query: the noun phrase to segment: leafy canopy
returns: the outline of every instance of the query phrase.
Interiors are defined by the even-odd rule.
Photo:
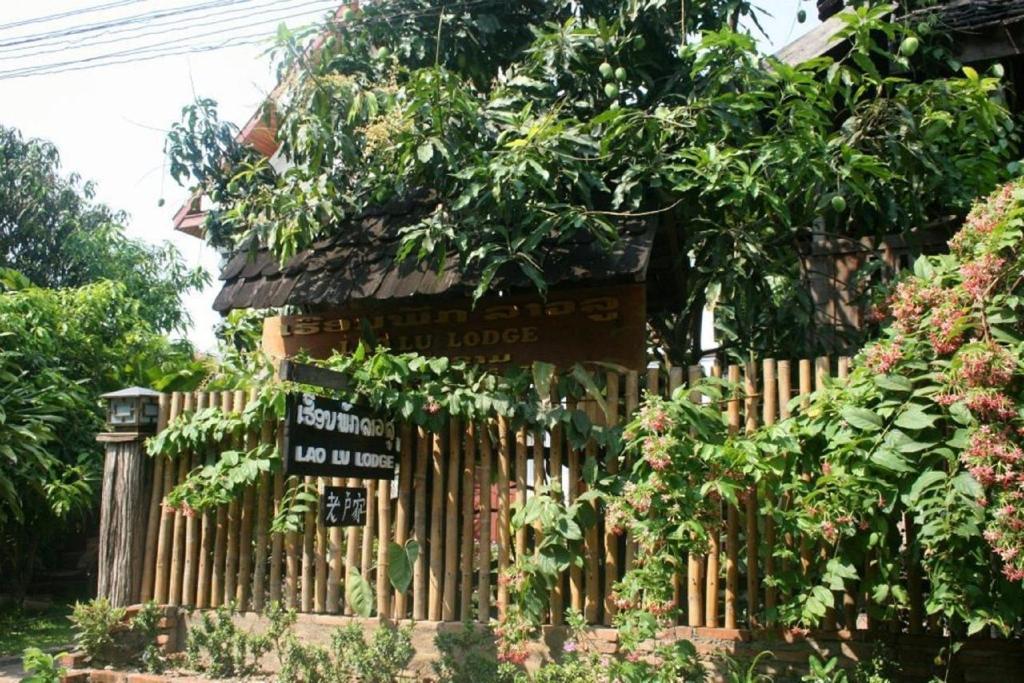
[[[303,49],[310,34],[281,32],[277,53],[284,91],[267,109],[281,145],[274,163],[234,140],[235,129],[217,118],[215,103],[205,99],[188,108],[167,139],[172,173],[181,181],[195,183],[218,204],[207,220],[207,236],[217,246],[236,249],[265,245],[285,259],[318,238],[336,233],[368,206],[429,189],[437,196],[436,211],[405,232],[403,255],[440,262],[453,252],[479,280],[479,296],[501,268],[520,269],[544,292],[542,241],[588,232],[609,246],[618,238],[614,223],[624,215],[655,215],[678,245],[675,303],[655,320],[665,345],[683,353],[699,344],[700,312],[706,303],[719,305],[718,318],[730,346],[770,352],[801,347],[809,317],[809,300],[798,254],[815,233],[877,234],[898,232],[968,208],[971,199],[996,185],[1016,144],[1011,120],[998,95],[998,81],[967,69],[951,77],[926,49],[913,62],[890,47],[912,31],[886,19],[891,7],[861,7],[847,14],[841,37],[851,41],[851,51],[839,60],[820,58],[793,67],[759,53],[752,38],[729,28],[740,15],[753,16],[750,4],[723,0],[686,3],[687,45],[680,30],[680,3],[654,0],[448,4],[423,0],[384,0],[342,15],[312,32],[324,37],[312,50]]]
[[[207,277],[201,270],[188,268],[170,242],[155,247],[124,236],[126,215],[94,200],[95,186],[73,173],[65,175],[62,171],[59,152],[51,143],[36,139],[25,140],[16,129],[0,126],[0,267],[19,272],[32,284],[45,288],[73,288],[102,280],[121,281],[139,302],[143,317],[160,331],[184,330],[189,318],[180,303],[183,293],[206,284]]]

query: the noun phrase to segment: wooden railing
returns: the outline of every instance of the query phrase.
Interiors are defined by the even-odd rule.
[[[290,485],[280,474],[263,474],[257,484],[228,505],[190,516],[163,505],[164,497],[192,469],[219,456],[216,450],[155,462],[140,599],[207,609],[234,601],[241,610],[260,610],[270,601],[278,601],[305,613],[352,614],[344,598],[344,579],[353,568],[375,586],[378,613],[397,619],[486,622],[498,616],[508,603],[507,588],[498,578],[517,554],[530,552],[535,530],[522,528],[513,535],[508,524],[515,505],[524,503],[531,489],[551,484],[571,500],[585,490],[581,469],[586,456],[606,457],[593,442],[580,449],[570,447],[559,428],[536,434],[513,430],[504,417],[471,424],[449,418],[446,429],[436,433],[404,425],[397,482],[307,478],[310,484],[366,486],[371,504],[365,528],[324,528],[317,513],[306,513],[303,532],[271,533],[270,523]],[[721,524],[714,529],[708,555],[687,557],[686,570],[676,580],[676,598],[683,625],[734,628],[767,624],[780,595],[763,580],[775,571],[771,549],[778,541],[798,545],[806,561],[812,551],[797,539],[777,539],[772,521],[758,515],[754,491],[739,508],[723,505]],[[810,394],[830,374],[846,375],[849,359],[774,361],[725,368],[725,377],[746,387],[742,397],[727,401],[724,408],[732,431],[750,430],[788,416],[791,397]],[[602,523],[586,531],[584,567],[570,569],[551,593],[549,623],[562,624],[567,607],[581,611],[592,624],[610,624],[615,612],[612,587],[634,561],[636,546]],[[621,423],[637,409],[644,391],[666,395],[703,377],[703,367],[650,368],[645,374],[608,372],[604,378],[607,413],[588,400],[575,405],[597,423]],[[227,411],[241,411],[248,398],[243,392],[198,392],[166,396],[161,405],[161,425],[184,413],[215,405]],[[396,594],[387,578],[388,545],[414,539],[421,545],[409,592]],[[864,599],[849,592],[838,596],[825,627],[855,629]],[[912,632],[923,627],[920,575],[908,568]],[[276,442],[278,425],[268,424],[243,438],[248,445]],[[224,443],[224,450],[243,444]]]

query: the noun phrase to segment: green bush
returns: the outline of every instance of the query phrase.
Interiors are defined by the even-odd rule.
[[[491,632],[466,623],[460,631],[453,633],[439,633],[435,638],[435,646],[440,654],[440,659],[431,664],[439,683],[488,683],[497,680],[498,672],[497,652]]]
[[[151,672],[158,672],[164,668],[163,656],[155,642],[161,611],[154,602],[145,603],[132,619],[125,621],[126,608],[113,607],[106,598],[98,598],[86,603],[76,603],[70,616],[75,634],[75,642],[91,661],[99,663],[134,663]]]
[[[67,670],[59,665],[59,660],[65,653],[53,655],[31,646],[25,650],[23,656],[23,668],[29,675],[22,679],[22,683],[59,683]]]
[[[186,661],[190,667],[208,674],[215,678],[245,678],[260,672],[260,660],[275,644],[271,634],[255,634],[239,629],[233,621],[235,611],[233,603],[219,607],[215,612],[206,612],[201,615],[199,622],[189,630],[186,646]]]
[[[382,627],[374,632],[369,643],[365,638],[363,627],[358,624],[351,624],[334,631],[329,648],[301,643],[291,634],[284,645],[278,681],[290,683],[297,681],[305,683],[391,683],[396,680],[415,654],[411,644],[411,630],[407,628],[398,629]]]

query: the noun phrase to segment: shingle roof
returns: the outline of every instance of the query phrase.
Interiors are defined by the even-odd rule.
[[[937,6],[919,9],[909,14],[908,18],[912,20],[935,14],[939,15],[939,22],[942,27],[953,30],[966,32],[1024,20],[1024,0],[955,0]]]
[[[900,18],[913,24],[927,17],[937,16],[939,30],[967,34],[995,26],[1012,24],[1024,20],[1024,0],[953,0],[948,2],[916,10]],[[836,38],[837,33],[846,25],[838,16],[833,16],[779,50],[775,55],[780,61],[792,65],[827,54],[839,47],[840,43]]]
[[[457,254],[448,257],[443,273],[437,273],[433,266],[411,257],[400,263],[397,258],[401,228],[415,223],[432,210],[434,204],[420,200],[397,203],[369,211],[331,238],[317,242],[282,265],[267,249],[237,253],[227,261],[220,275],[223,285],[212,307],[219,312],[248,308],[274,308],[284,306],[337,306],[354,301],[371,299],[382,300],[455,293],[468,294],[477,284],[478,273],[462,271]],[[585,281],[589,283],[644,279],[656,228],[654,220],[629,219],[618,223],[620,240],[608,251],[590,235],[581,233],[564,242],[550,240],[544,243],[542,267],[546,281],[551,284]],[[530,287],[530,282],[516,267],[501,270],[492,284],[505,290]]]

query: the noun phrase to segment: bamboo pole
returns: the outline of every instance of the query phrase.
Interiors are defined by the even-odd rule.
[[[411,426],[407,423],[402,423],[400,434],[401,444],[399,470],[399,488],[396,506],[395,531],[395,543],[404,549],[408,539],[412,486],[413,480],[413,439]],[[404,619],[407,613],[408,591],[396,592],[393,604],[392,619]]]
[[[737,612],[738,582],[738,544],[739,516],[736,506],[727,502],[726,555],[726,578],[724,620],[726,629],[734,629],[738,627]],[[740,422],[740,399],[734,395],[737,390],[735,386],[740,380],[740,368],[736,365],[730,365],[728,369],[728,381],[733,385],[730,389],[734,396],[729,400],[727,407],[729,430],[732,434],[738,433]]]
[[[461,561],[460,618],[465,624],[472,619],[472,603],[474,560],[474,495],[479,479],[475,480],[476,468],[476,441],[475,428],[473,422],[467,422],[465,434],[465,450],[462,475],[462,529],[460,553]],[[479,488],[483,493],[483,486]]]
[[[430,548],[430,565],[428,607],[428,618],[432,621],[440,621],[442,617],[442,601],[444,562],[444,548],[443,523],[445,491],[443,435],[439,433],[434,435],[432,455]]]
[[[706,606],[705,625],[709,627],[717,627],[719,623],[719,600],[718,596],[720,584],[721,544],[722,523],[721,510],[721,503],[719,503],[719,510],[710,523],[708,531],[709,537],[709,551],[707,559],[705,600]],[[711,376],[717,378],[721,376],[721,366],[716,362],[711,369]]]
[[[450,622],[456,620],[457,600],[457,587],[459,563],[458,553],[459,549],[458,527],[459,513],[459,480],[461,476],[460,460],[462,428],[460,421],[457,417],[452,416],[449,421],[447,480],[445,495],[444,536],[444,563],[442,601],[442,620]]]
[[[318,509],[314,514],[315,523],[316,546],[314,551],[315,555],[315,589],[314,593],[315,605],[315,610],[319,615],[327,612],[327,587],[328,531],[324,523],[323,517]],[[318,502],[322,500],[324,495],[324,487],[329,483],[324,477],[317,477]]]
[[[826,356],[815,358],[815,387],[816,391],[820,391],[824,390],[826,382],[830,375],[830,359]],[[836,630],[837,626],[837,615],[834,607],[830,606],[826,611],[823,621],[823,627],[827,630]]]
[[[337,614],[341,608],[341,601],[340,590],[342,581],[344,564],[343,559],[343,528],[339,526],[332,526],[328,532],[329,554],[328,572],[325,601],[325,611],[330,614]],[[344,478],[336,477],[330,480],[331,486],[340,487],[344,485]]]
[[[600,618],[601,601],[600,572],[600,537],[598,525],[596,524],[587,529],[584,534],[585,584],[584,616],[588,624],[597,624]],[[597,460],[597,447],[593,438],[589,438],[584,446],[587,458]],[[597,423],[599,410],[592,400],[585,403],[587,413],[592,423]]]
[[[313,605],[315,582],[313,575],[316,561],[316,513],[310,508],[302,517],[302,578],[299,585],[302,602],[302,611],[307,613],[313,611]],[[316,478],[307,476],[305,479],[306,489],[316,490]]]
[[[391,590],[388,572],[389,567],[388,552],[391,541],[391,484],[390,480],[382,480],[377,483],[377,553],[376,586],[378,615],[389,617],[392,613]]]
[[[703,585],[703,570],[704,560],[700,555],[690,552],[687,559],[687,624],[692,627],[699,627],[704,626],[704,610],[702,589]],[[688,384],[692,389],[703,379],[703,372],[700,365],[691,365],[688,369]],[[691,402],[699,404],[702,400],[700,393],[692,390],[688,398]]]
[[[672,601],[673,607],[677,609],[681,607],[683,590],[684,578],[681,569],[677,569],[673,574],[672,579],[672,584],[673,592]],[[673,366],[669,368],[668,379],[668,394],[670,398],[675,391],[681,387],[683,383],[683,368]],[[689,570],[689,560],[687,566]]]
[[[532,484],[534,497],[540,495],[546,486],[544,443],[545,435],[544,430],[532,432],[533,444],[532,451],[533,471]],[[541,524],[538,520],[533,526],[534,554],[542,541],[542,533]],[[548,623],[550,611],[550,595],[547,607],[541,611],[545,612],[541,618],[541,623]]]
[[[426,509],[428,492],[427,485],[427,469],[430,458],[429,451],[429,434],[420,426],[418,432],[414,484],[413,488],[414,498],[414,537],[419,546],[419,551],[414,568],[413,597],[413,618],[417,620],[425,620],[427,616],[427,555],[427,526]]]
[[[239,561],[239,540],[241,515],[240,502],[236,496],[228,505],[228,518],[226,559],[224,573],[224,603],[233,602],[236,597],[237,576]],[[246,400],[245,393],[237,389],[234,393],[234,412],[242,412]],[[243,435],[236,435],[233,439],[233,447],[239,447],[242,443]]]
[[[186,519],[183,509],[177,509],[174,513],[170,574],[170,584],[168,596],[168,602],[172,605],[182,605],[182,583],[187,549],[185,545]],[[186,478],[190,469],[191,454],[184,453],[179,456],[176,482],[180,485]],[[182,410],[185,415],[194,412],[194,394],[190,392],[183,395],[183,406]]]
[[[515,504],[517,511],[523,509],[527,500],[527,452],[525,427],[516,432],[515,455]],[[515,555],[517,559],[524,557],[527,550],[527,531],[524,525],[515,531]]]
[[[300,551],[301,539],[300,532],[289,530],[286,535],[285,545],[286,563],[285,594],[285,600],[289,609],[298,609],[300,605],[299,600]],[[299,484],[296,479],[289,477],[290,486],[294,487]]]
[[[484,422],[481,426],[480,440],[481,458],[477,476],[480,500],[478,572],[478,622],[485,624],[490,621],[491,593],[491,554],[492,498],[491,475],[493,464],[493,450],[489,422]]]
[[[205,609],[209,607],[211,602],[211,586],[214,558],[214,548],[216,540],[217,530],[216,519],[217,511],[203,510],[201,521],[201,536],[198,566],[198,574],[196,604],[197,609]],[[211,408],[221,408],[221,396],[220,392],[209,392],[207,405]],[[217,447],[211,447],[207,449],[206,458],[207,463],[213,463],[219,455]]]
[[[745,517],[747,574],[746,580],[748,628],[759,624],[758,609],[759,609],[758,542],[758,493],[756,483],[747,490],[744,503]],[[744,372],[745,414],[745,428],[747,435],[755,432],[758,426],[757,384],[756,367],[752,361],[746,364]]]
[[[249,607],[252,577],[253,555],[253,535],[254,517],[256,513],[255,493],[256,489],[254,485],[247,485],[243,492],[240,513],[239,542],[239,560],[235,599],[240,610],[247,611]],[[252,429],[245,437],[246,448],[251,451],[258,446],[260,434]],[[255,401],[257,397],[257,391],[254,387],[249,393],[247,402]]]
[[[352,607],[348,599],[347,592],[349,585],[348,577],[352,575],[353,571],[361,571],[359,566],[361,546],[360,541],[360,528],[353,526],[348,528],[346,540],[345,579],[345,584],[346,594],[344,603],[344,614],[350,616],[354,614]],[[350,487],[358,487],[360,484],[360,480],[354,478],[350,478],[347,485]]]
[[[272,603],[280,603],[282,595],[282,559],[284,552],[284,535],[278,531],[271,534],[271,554],[269,576],[269,598]],[[281,511],[282,501],[284,490],[284,477],[282,472],[279,470],[274,473],[273,484],[273,510],[275,518]]]
[[[218,607],[223,603],[226,583],[225,578],[226,559],[228,540],[228,505],[219,505],[216,512],[214,553],[211,580],[211,594],[209,603],[210,607]],[[234,394],[230,391],[223,391],[219,393],[220,409],[224,414],[233,412],[234,402]],[[220,457],[219,452],[213,455],[214,460]]]
[[[792,375],[791,364],[789,360],[781,360],[777,362],[777,372],[778,390],[779,398],[778,402],[779,418],[786,419],[791,416],[791,411],[789,405],[792,395],[792,386],[791,388]]]
[[[806,409],[810,403],[810,395],[813,391],[813,368],[811,359],[801,359],[799,362],[799,393],[803,399],[800,401],[801,408]]]
[[[166,499],[175,484],[177,468],[177,461],[173,459],[168,459],[164,467],[162,491],[161,514],[158,536],[154,586],[154,600],[161,605],[168,603],[171,554],[173,539],[174,510],[168,504]],[[179,392],[175,392],[170,396],[169,421],[172,422],[180,415],[183,398]]]
[[[159,455],[154,457],[154,464],[152,477],[150,502],[148,510],[146,540],[140,599],[144,602],[151,600],[154,594],[157,558],[157,551],[162,512],[162,501],[165,494],[164,487],[164,474],[165,464],[168,460],[165,456]],[[171,398],[166,394],[161,394],[159,400],[157,434],[168,428]]]
[[[630,371],[626,374],[625,391],[625,413],[627,422],[631,420],[639,408],[639,374],[635,371]],[[627,572],[635,567],[636,545],[631,533],[627,532],[625,547],[624,567]],[[627,454],[624,465],[628,474],[633,469],[632,454]]]
[[[605,555],[604,600],[604,625],[610,626],[617,610],[614,598],[614,591],[615,583],[620,579],[619,548],[619,535],[605,523],[604,537]],[[608,426],[614,427],[618,425],[620,414],[619,402],[620,398],[620,377],[617,372],[609,371],[606,375],[606,386],[605,397],[608,410],[606,415]],[[610,476],[618,475],[619,470],[618,455],[609,451],[606,455],[606,468]]]
[[[197,589],[198,565],[200,558],[201,525],[202,515],[197,515],[194,511],[186,516],[185,529],[185,553],[182,583],[182,604],[193,606],[197,604]],[[206,409],[209,403],[209,392],[197,392],[188,396],[195,396],[195,411],[200,412]],[[191,457],[191,469],[194,470],[200,466],[200,452],[192,452]]]
[[[373,550],[377,521],[377,509],[374,503],[377,492],[377,480],[363,480],[367,493],[367,506],[366,525],[362,533],[361,573],[368,584],[373,585],[370,574],[372,570],[373,556]]]
[[[777,589],[770,581],[774,576],[774,552],[776,540],[774,517],[771,513],[764,517],[764,541],[763,545],[765,549],[764,566],[764,572],[767,585],[765,589],[765,600],[766,623],[769,627],[774,625],[775,619],[773,615],[777,601]],[[766,359],[762,361],[763,425],[770,426],[775,424],[778,411],[778,380],[775,359]],[[770,510],[774,510],[775,497],[770,486],[766,490],[766,495]]]
[[[560,423],[552,427],[550,441],[550,467],[551,487],[554,495],[561,501],[565,501],[565,494],[562,475],[563,428]],[[564,573],[558,576],[550,596],[550,602],[551,624],[556,625],[564,624],[564,585],[565,577]]]
[[[498,581],[497,599],[499,619],[504,619],[508,609],[508,591],[505,581],[510,563],[511,534],[510,529],[510,499],[511,447],[509,439],[509,426],[507,417],[501,415],[498,419],[498,436],[499,440],[498,463]]]
[[[570,504],[576,501],[580,495],[581,475],[581,451],[567,444],[568,454],[568,494]],[[570,592],[570,604],[572,609],[577,612],[582,612],[584,608],[584,589],[582,568],[574,563],[570,566],[569,584]],[[576,411],[577,405],[570,402],[569,411]]]
[[[253,580],[251,591],[254,611],[261,613],[266,605],[266,581],[268,546],[268,537],[270,522],[269,498],[270,494],[270,476],[269,472],[263,472],[260,477],[257,492],[256,533]],[[259,437],[262,444],[271,444],[273,437],[273,424],[268,420],[262,424]]]

